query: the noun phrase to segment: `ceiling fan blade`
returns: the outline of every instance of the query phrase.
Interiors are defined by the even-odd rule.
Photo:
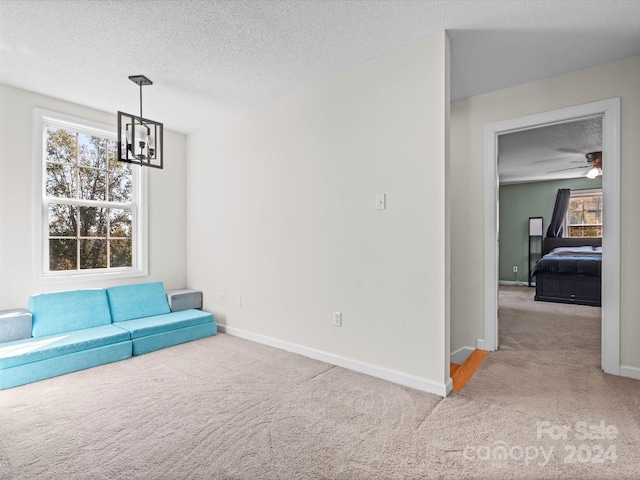
[[[570,155],[563,155],[565,156],[560,156],[549,158],[540,159],[534,160],[531,163],[537,164],[557,162],[564,162],[566,161],[568,157],[576,157],[576,160],[571,160],[571,162],[578,162],[576,161],[584,162],[584,156]]]
[[[568,153],[584,155],[584,152],[580,150],[573,148],[564,148],[560,147],[562,148],[557,148],[556,150],[564,153]]]
[[[590,168],[590,166],[586,166],[582,165],[582,166],[567,168],[558,170],[550,171],[546,172],[549,173],[554,173],[571,170],[578,169],[586,168]]]

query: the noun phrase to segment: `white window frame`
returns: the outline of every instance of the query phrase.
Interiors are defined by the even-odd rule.
[[[106,125],[59,113],[35,108],[33,114],[33,275],[35,284],[64,283],[79,281],[108,280],[144,276],[148,276],[148,171],[139,167],[133,166],[133,205],[132,222],[133,226],[132,249],[132,266],[128,267],[66,271],[49,271],[49,250],[48,233],[49,229],[48,204],[44,189],[46,182],[45,154],[46,144],[46,124],[83,133],[117,140],[117,130],[115,125]]]
[[[594,195],[599,194],[603,197],[603,192],[602,188],[594,188],[596,189],[573,190],[569,193],[571,197],[586,196],[590,196]],[[601,238],[603,237],[570,237],[570,224],[569,220],[570,216],[569,207],[564,220],[564,227],[565,237],[570,238]],[[604,212],[604,209],[601,210]],[[600,226],[602,227],[602,223]]]

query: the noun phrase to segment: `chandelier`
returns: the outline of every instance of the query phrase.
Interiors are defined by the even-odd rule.
[[[143,75],[135,75],[128,78],[140,87],[140,115],[138,116],[118,111],[117,123],[118,137],[118,160],[129,163],[162,169],[163,165],[163,124],[144,118],[142,112],[142,87],[154,83]]]

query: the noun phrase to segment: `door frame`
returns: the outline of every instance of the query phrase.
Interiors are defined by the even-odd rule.
[[[620,374],[620,202],[620,97],[609,99],[512,119],[485,125],[484,136],[484,338],[478,340],[478,348],[492,351],[498,349],[498,242],[499,184],[497,163],[499,135],[555,124],[573,121],[587,117],[602,116],[603,149],[606,153],[606,165],[602,175],[603,205],[603,215],[606,220],[603,225],[602,294],[602,331],[601,362],[604,372],[616,375]]]

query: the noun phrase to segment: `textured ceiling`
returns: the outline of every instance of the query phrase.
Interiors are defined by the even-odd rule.
[[[516,183],[577,177],[584,176],[590,168],[585,156],[589,152],[602,151],[602,117],[593,117],[580,120],[516,132],[499,136],[499,176],[501,184]],[[603,162],[603,171],[607,164]]]
[[[306,0],[302,1],[94,0],[0,0],[0,82],[111,112],[122,110],[136,113],[138,106],[138,87],[128,80],[128,75],[145,74],[155,85],[144,88],[144,114],[172,129],[187,133],[206,123],[223,121],[236,113],[345,70],[397,48],[447,29],[451,40],[451,92],[453,100],[563,73],[640,53],[640,1],[442,1]]]

